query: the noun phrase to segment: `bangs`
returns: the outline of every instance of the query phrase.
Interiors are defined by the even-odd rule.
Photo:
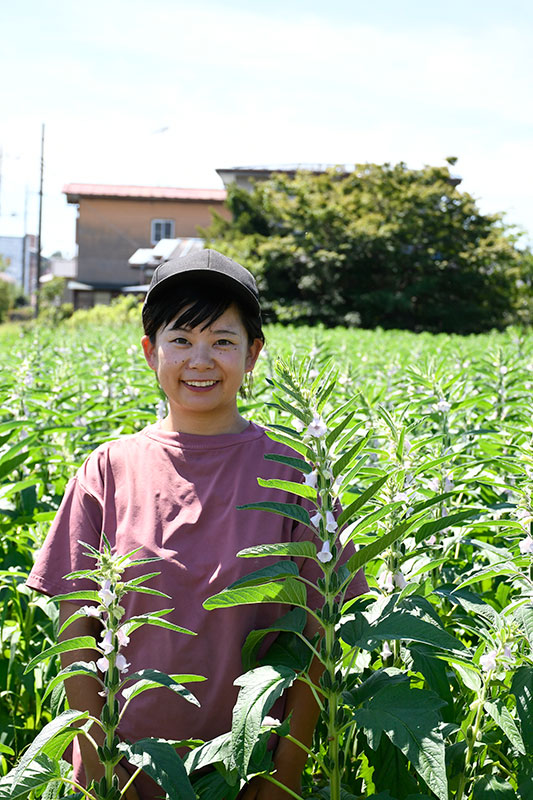
[[[183,329],[192,329],[201,326],[201,331],[207,328],[224,313],[231,304],[231,300],[225,299],[204,298],[198,299],[190,305],[181,313],[178,310],[178,315],[172,327],[172,330],[180,328]],[[172,315],[164,324],[168,324],[174,315]]]

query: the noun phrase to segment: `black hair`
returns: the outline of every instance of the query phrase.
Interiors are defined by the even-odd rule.
[[[192,328],[202,325],[202,329],[206,328],[222,315],[233,302],[237,306],[241,319],[247,333],[250,345],[256,338],[265,341],[260,313],[253,311],[231,295],[194,282],[187,282],[180,285],[179,292],[171,292],[162,293],[143,307],[142,316],[144,332],[154,344],[158,330],[167,325],[172,319],[176,318],[176,327],[183,328]]]

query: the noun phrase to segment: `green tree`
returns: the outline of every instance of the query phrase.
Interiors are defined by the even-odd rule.
[[[16,286],[7,280],[0,279],[0,323],[4,322],[15,302],[16,294]],[[0,254],[0,273],[5,272],[9,263]]]
[[[250,193],[234,185],[229,188],[227,202],[232,218],[229,222],[216,213],[211,226],[203,232],[209,243],[245,264],[256,274],[270,318],[298,322],[376,326],[467,333],[502,327],[512,322],[522,265],[529,256],[517,247],[518,237],[499,214],[481,214],[473,197],[459,189],[446,166],[414,170],[401,163],[395,165],[358,164],[349,175],[334,169],[320,175],[300,171],[293,177],[280,174],[255,185]]]

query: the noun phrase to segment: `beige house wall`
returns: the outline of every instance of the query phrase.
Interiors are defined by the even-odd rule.
[[[128,259],[137,248],[151,247],[151,225],[153,219],[174,220],[174,237],[195,237],[199,235],[198,227],[207,227],[211,222],[211,210],[215,210],[225,217],[229,214],[222,201],[141,199],[137,200],[125,198],[93,198],[80,196],[77,229],[78,255],[78,271],[77,280],[110,283],[124,282],[134,284],[143,280],[140,272],[128,266]]]

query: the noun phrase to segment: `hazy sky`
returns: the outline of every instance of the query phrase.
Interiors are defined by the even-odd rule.
[[[483,212],[503,212],[533,239],[533,4],[528,0],[374,0],[256,0],[92,0],[88,5],[61,0],[19,0],[4,7],[0,29],[0,146],[3,150],[0,193],[0,235],[22,235],[25,187],[28,191],[28,232],[36,232],[41,123],[46,123],[43,249],[46,254],[59,249],[72,253],[75,245],[75,212],[60,191],[67,182],[113,183],[220,188],[215,168],[242,165],[305,163],[343,164],[405,161],[410,167],[441,163],[452,154],[460,159],[453,170],[463,178],[463,188],[476,197]]]

